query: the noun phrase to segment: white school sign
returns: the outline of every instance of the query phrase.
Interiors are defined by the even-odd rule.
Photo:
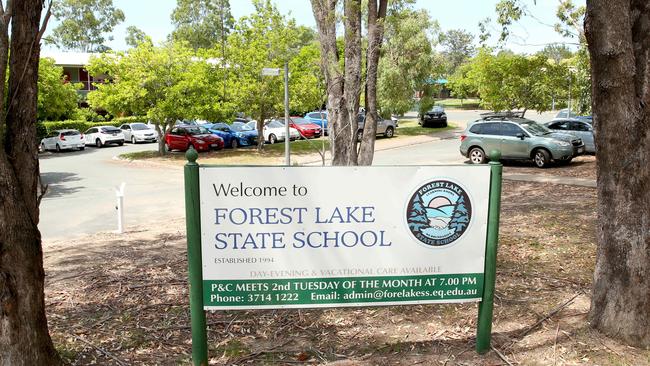
[[[296,168],[274,167],[216,167],[200,166],[199,176],[203,307],[210,310],[360,306],[480,301],[483,295],[490,182],[490,166],[400,167],[304,167]]]

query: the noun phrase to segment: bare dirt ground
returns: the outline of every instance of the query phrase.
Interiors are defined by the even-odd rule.
[[[576,158],[567,166],[552,164],[547,168],[543,169],[536,168],[532,162],[504,162],[504,172],[509,173],[532,174],[551,176],[557,176],[588,179],[596,179],[596,158],[592,155],[584,155]]]
[[[310,310],[217,312],[207,314],[211,364],[218,365],[597,365],[650,365],[650,352],[625,346],[588,328],[587,316],[595,253],[594,237],[596,193],[594,189],[533,183],[504,182],[504,188],[493,338],[494,350],[483,356],[474,353],[477,304]],[[50,329],[58,350],[70,365],[166,365],[189,364],[191,353],[185,247],[184,222],[179,220],[143,230],[134,229],[125,235],[99,234],[82,241],[45,243],[46,301]]]

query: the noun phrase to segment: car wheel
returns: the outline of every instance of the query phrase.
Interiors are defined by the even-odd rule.
[[[470,160],[472,164],[484,164],[486,161],[485,153],[481,148],[475,147],[470,150],[469,155]]]
[[[384,134],[385,137],[388,138],[392,138],[394,135],[394,129],[392,127],[388,127]]]
[[[43,142],[40,146],[40,147],[39,151],[42,152],[46,152],[46,148],[44,143]]]
[[[120,141],[119,143],[118,141],[118,146],[123,146],[124,145],[124,141]]]
[[[231,142],[231,146],[233,149],[237,149],[239,145],[237,140],[236,139],[232,139]]]
[[[60,145],[58,144],[56,144],[55,149],[57,153],[60,153],[61,151]]]
[[[275,135],[273,134],[272,133],[269,137],[269,143],[271,144],[275,144],[277,141],[277,139]]]
[[[550,155],[547,150],[541,149],[539,149],[535,151],[534,156],[534,161],[535,165],[539,168],[546,168],[550,162]]]
[[[102,142],[98,137],[95,142],[96,147],[101,148],[103,147],[103,143]]]
[[[165,144],[164,147],[166,152],[172,152],[172,148],[167,144]]]
[[[84,151],[85,149],[85,147],[79,147],[79,151]]]
[[[133,135],[131,138],[131,143],[135,145],[137,143],[135,138]]]

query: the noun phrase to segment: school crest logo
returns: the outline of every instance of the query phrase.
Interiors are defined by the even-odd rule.
[[[419,188],[413,195],[407,207],[406,217],[409,229],[416,239],[426,245],[440,247],[452,244],[462,236],[470,224],[472,213],[472,206],[467,192],[456,183],[446,180],[437,180],[428,183]]]

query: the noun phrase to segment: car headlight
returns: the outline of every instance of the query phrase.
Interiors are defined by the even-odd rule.
[[[563,141],[557,141],[556,143],[558,146],[567,147],[571,146],[571,143]]]

